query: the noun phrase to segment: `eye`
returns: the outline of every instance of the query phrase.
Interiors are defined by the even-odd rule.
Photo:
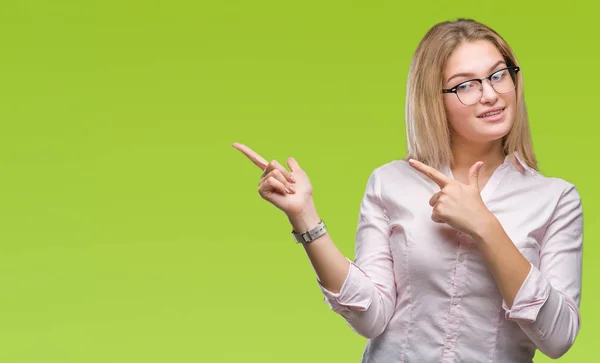
[[[495,73],[491,76],[491,80],[494,81],[498,81],[502,79],[503,79],[506,74],[507,71],[506,70],[502,70]]]
[[[468,81],[463,83],[462,83],[456,87],[458,92],[466,92],[470,90],[474,87],[474,82],[470,81]]]

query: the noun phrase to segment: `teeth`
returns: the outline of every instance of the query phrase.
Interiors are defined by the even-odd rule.
[[[502,110],[498,110],[498,111],[491,112],[481,115],[480,118],[488,117],[491,116],[499,114],[499,113],[503,111]]]

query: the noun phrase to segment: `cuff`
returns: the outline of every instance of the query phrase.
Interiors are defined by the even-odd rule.
[[[369,292],[370,290],[365,288],[365,279],[368,279],[363,271],[353,262],[349,260],[350,263],[349,272],[338,294],[325,289],[318,279],[317,280],[320,289],[324,296],[324,300],[330,308],[332,310],[339,313],[346,312],[353,310],[363,311],[368,309],[372,301],[372,296]]]
[[[547,300],[551,290],[551,286],[543,277],[540,271],[534,266],[530,264],[531,268],[529,273],[520,288],[513,302],[512,308],[509,308],[505,301],[502,302],[502,306],[505,311],[505,318],[508,320],[521,320],[531,323],[535,321],[541,308]]]

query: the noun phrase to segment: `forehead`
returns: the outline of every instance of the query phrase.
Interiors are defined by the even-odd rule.
[[[472,73],[484,75],[491,70],[488,68],[499,61],[504,59],[500,52],[491,42],[484,40],[477,40],[479,41],[466,42],[459,45],[452,53],[446,63],[444,71],[445,78],[457,73]]]

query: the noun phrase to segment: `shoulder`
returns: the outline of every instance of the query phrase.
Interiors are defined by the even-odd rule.
[[[579,193],[575,184],[563,178],[555,176],[547,176],[538,171],[531,169],[527,171],[524,179],[528,181],[531,187],[532,187],[539,191],[551,192],[551,194],[561,198],[565,196],[580,198]]]
[[[376,178],[384,182],[401,179],[412,178],[419,175],[417,171],[409,165],[407,161],[402,159],[396,159],[385,163],[378,166],[373,169],[371,176]]]
[[[435,185],[433,182],[409,165],[408,161],[401,159],[395,159],[378,166],[373,169],[369,177],[368,185],[372,187],[381,195],[388,196],[399,195],[404,195],[402,199],[406,199],[406,195],[415,193],[430,192]]]
[[[508,179],[521,184],[520,187],[514,186],[508,186],[513,189],[522,196],[519,198],[544,208],[549,208],[553,211],[552,216],[560,216],[563,212],[568,211],[576,213],[582,213],[582,203],[580,194],[578,189],[574,183],[566,179],[556,176],[547,176],[538,171],[530,169],[518,177]]]
[[[512,163],[505,163],[506,166],[510,165],[513,173],[519,177],[510,179],[517,183],[523,184],[524,187],[535,193],[545,192],[546,196],[557,197],[561,197],[564,195],[574,195],[579,199],[579,195],[577,189],[574,184],[560,177],[546,175],[542,172],[534,169],[528,166],[524,163],[519,154],[516,151],[513,156]]]
[[[539,214],[548,217],[545,226],[545,239],[557,235],[559,231],[563,235],[568,235],[576,240],[580,240],[583,230],[583,206],[580,194],[574,183],[559,177],[555,177],[545,176],[540,173],[535,173],[533,177],[536,183],[536,187],[530,194],[531,198],[522,198],[530,201],[535,207]]]

